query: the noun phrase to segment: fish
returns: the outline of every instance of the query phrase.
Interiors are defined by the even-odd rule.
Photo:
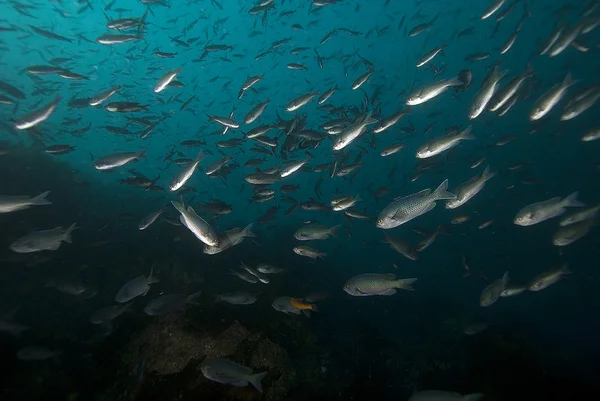
[[[476,95],[469,109],[469,119],[475,119],[485,110],[488,104],[495,94],[497,90],[499,82],[506,74],[506,71],[500,71],[499,66],[495,66],[490,73],[485,79],[480,91]]]
[[[410,397],[408,401],[479,401],[483,399],[483,394],[479,393],[475,393],[466,395],[460,395],[462,394],[447,391],[431,390],[426,390],[424,391],[420,391],[415,393]],[[499,3],[504,3],[504,0],[500,0]]]
[[[586,220],[574,223],[561,227],[553,234],[552,243],[557,246],[566,246],[571,244],[585,236],[593,226],[597,224],[595,220]]]
[[[161,208],[157,210],[152,212],[143,218],[140,222],[137,228],[141,231],[146,229],[155,222],[162,213],[164,213],[164,210],[165,209]]]
[[[385,296],[390,296],[395,294],[397,289],[413,291],[412,284],[417,281],[418,278],[396,279],[396,275],[391,273],[387,274],[381,274],[365,273],[350,278],[344,285],[343,290],[351,296],[374,296],[378,295]]]
[[[246,238],[252,238],[257,236],[252,232],[253,223],[249,223],[245,228],[236,228],[223,232],[219,236],[218,240],[219,246],[205,246],[203,252],[206,254],[216,254],[224,251],[242,242]]]
[[[53,203],[46,199],[50,192],[46,191],[34,197],[30,197],[25,195],[21,196],[0,195],[0,213],[11,213],[16,211],[23,210],[27,209],[32,206],[49,205]]]
[[[321,252],[313,248],[306,246],[296,246],[292,248],[294,252],[299,255],[308,257],[312,259],[324,259],[324,258],[327,254],[323,252]]]
[[[513,221],[514,224],[522,226],[529,226],[537,224],[552,218],[560,216],[566,212],[566,208],[571,207],[582,207],[586,205],[577,200],[578,192],[574,192],[563,199],[557,197],[547,200],[531,204],[524,207],[518,211]]]
[[[438,225],[434,231],[430,233],[425,235],[425,237],[417,242],[416,249],[419,252],[421,252],[428,248],[436,239],[439,234],[444,234],[448,235],[449,234],[446,229],[443,225]]]
[[[217,247],[219,246],[219,237],[210,224],[200,217],[196,213],[189,205],[186,209],[184,204],[176,201],[172,201],[173,206],[181,213],[180,219],[181,223],[187,228],[201,241],[208,246]]]
[[[267,374],[267,372],[255,373],[249,368],[223,358],[208,358],[200,364],[200,369],[205,377],[209,380],[224,384],[229,384],[238,387],[245,387],[250,383],[261,393],[263,393],[263,389],[261,381]]]
[[[28,346],[23,348],[22,348],[17,351],[17,359],[25,361],[39,361],[49,359],[59,355],[63,352],[59,350],[52,350],[48,348],[39,346]]]
[[[587,207],[569,214],[560,220],[559,226],[563,227],[572,224],[596,218],[600,212],[600,204],[589,207]]]
[[[364,133],[368,125],[373,124],[377,122],[377,120],[371,117],[372,113],[368,112],[362,119],[359,119],[355,122],[342,130],[342,132],[337,135],[333,145],[333,150],[339,151],[346,147],[362,134]]]
[[[264,263],[260,263],[257,267],[256,269],[261,273],[266,274],[278,274],[286,271],[285,269],[275,266]]]
[[[181,74],[181,67],[178,68],[173,70],[171,70],[167,71],[161,78],[157,83],[154,88],[154,93],[158,93],[164,90],[175,78],[180,72]]]
[[[159,281],[153,274],[153,267],[147,277],[143,275],[137,277],[129,281],[122,286],[118,291],[115,296],[115,302],[120,303],[125,303],[139,296],[145,296],[150,289],[150,285],[154,283],[158,283]]]
[[[294,238],[301,241],[314,240],[321,240],[329,238],[329,236],[335,236],[337,229],[342,226],[340,224],[330,228],[326,226],[315,224],[308,224],[310,225],[305,225],[299,229],[294,233]]]
[[[566,76],[562,83],[554,85],[554,86],[540,97],[536,102],[529,115],[529,120],[534,121],[539,120],[548,114],[551,110],[565,95],[569,87],[577,83],[577,81],[572,79],[570,71]]]
[[[192,176],[200,162],[204,159],[205,155],[203,151],[200,151],[196,158],[190,163],[183,168],[172,180],[169,188],[172,192],[178,190],[183,187],[186,183]]]
[[[308,310],[301,310],[297,308],[291,304],[292,297],[282,296],[284,297],[279,297],[275,299],[272,303],[272,307],[276,310],[280,312],[287,314],[285,315],[294,314],[299,315],[303,313],[306,315],[310,315]]]
[[[565,276],[572,273],[569,268],[568,264],[564,264],[564,265],[557,269],[553,269],[542,273],[537,276],[532,280],[528,286],[528,290],[536,292],[545,289],[561,280]]]
[[[78,228],[74,222],[72,225],[65,229],[61,226],[56,228],[47,230],[32,232],[14,241],[10,246],[11,250],[17,253],[29,253],[43,251],[54,251],[58,250],[63,242],[72,243],[71,233]]]
[[[62,99],[58,94],[54,99],[54,100],[39,109],[35,110],[15,121],[14,125],[16,129],[23,130],[31,128],[35,126],[49,118],[55,110],[58,104]]]
[[[293,99],[289,102],[287,103],[286,107],[286,111],[291,112],[295,111],[299,109],[310,102],[313,98],[319,94],[319,92],[309,92],[309,93],[299,96]]]
[[[197,304],[196,299],[202,294],[198,292],[190,295],[180,294],[170,294],[162,295],[149,301],[144,308],[144,311],[147,315],[154,316],[170,313],[183,310],[186,304]]]
[[[504,4],[507,0],[492,0],[490,4],[483,13],[481,17],[482,21],[488,18],[498,11]]]
[[[527,286],[519,285],[507,285],[500,295],[502,297],[509,297],[518,295],[528,290]]]
[[[132,303],[121,305],[122,304],[114,305],[101,308],[95,311],[90,315],[89,320],[93,324],[101,324],[105,323],[110,322],[115,319],[121,315],[130,308]]]
[[[249,111],[244,118],[244,123],[246,124],[250,124],[260,117],[263,113],[266,107],[270,102],[269,98],[266,99],[266,100],[260,103]]]
[[[103,171],[110,170],[122,166],[137,159],[146,157],[146,150],[143,150],[139,152],[120,152],[111,154],[97,159],[94,164],[95,169]]]
[[[242,291],[237,291],[237,292],[215,295],[215,302],[224,302],[235,305],[247,305],[254,304],[257,299],[256,295],[248,292]]]
[[[307,311],[305,312],[311,311],[315,312],[319,311],[318,306],[307,302],[302,298],[293,298],[293,296],[290,300],[290,304],[297,309],[301,311]]]
[[[412,106],[422,104],[438,96],[443,93],[449,88],[455,86],[459,86],[465,84],[458,76],[453,78],[439,81],[428,85],[422,88],[415,90],[411,93],[407,99],[406,104]]]
[[[410,195],[396,199],[381,211],[377,220],[376,225],[378,228],[389,229],[397,227],[411,220],[432,210],[436,205],[436,200],[456,199],[456,195],[447,191],[448,185],[448,180],[444,180],[432,193],[431,189],[426,189]]]
[[[417,260],[419,257],[417,249],[411,245],[408,241],[396,237],[392,237],[384,233],[384,241],[382,242],[389,244],[391,247],[393,249],[407,258],[411,260]]]
[[[489,306],[496,302],[502,293],[505,289],[509,281],[509,276],[508,272],[505,272],[502,278],[496,280],[486,287],[484,289],[481,294],[480,299],[480,306],[485,307]]]
[[[455,209],[465,204],[483,189],[487,181],[494,177],[497,173],[491,172],[489,166],[487,166],[481,175],[472,178],[450,191],[457,196],[455,199],[450,199],[445,202],[445,209]]]
[[[471,134],[472,126],[468,126],[465,130],[444,135],[433,139],[427,142],[419,148],[416,153],[416,157],[420,159],[426,159],[440,154],[456,146],[463,140],[475,140],[476,138]]]

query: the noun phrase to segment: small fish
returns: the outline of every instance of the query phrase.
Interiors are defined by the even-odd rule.
[[[75,223],[65,229],[61,226],[53,229],[34,232],[28,234],[18,239],[9,246],[11,250],[18,253],[29,253],[47,250],[48,251],[55,251],[59,249],[63,241],[70,243],[72,243],[71,234],[77,227]]]
[[[567,263],[560,268],[552,270],[542,273],[534,278],[529,285],[528,288],[531,291],[539,291],[545,289],[561,280],[564,276],[572,273],[569,269]]]
[[[226,302],[230,304],[237,305],[247,305],[254,304],[257,299],[256,295],[243,291],[236,292],[228,293],[225,294],[215,295],[215,302]]]
[[[470,126],[462,131],[448,134],[433,139],[427,142],[418,149],[415,156],[420,159],[426,159],[440,154],[456,146],[463,140],[473,140],[477,139],[471,134],[472,127]]]
[[[430,211],[436,206],[436,200],[455,199],[457,196],[447,191],[448,185],[448,180],[444,180],[432,193],[431,189],[426,189],[416,193],[395,200],[381,211],[376,224],[378,228],[389,229],[394,228]]]
[[[0,213],[9,213],[21,210],[25,210],[32,206],[47,205],[53,204],[45,198],[49,195],[49,190],[43,193],[34,197],[30,197],[25,195],[21,196],[0,195]]]
[[[186,166],[173,178],[169,187],[171,191],[176,191],[185,185],[185,184],[192,176],[200,162],[204,159],[205,155],[203,151],[200,151],[196,158],[190,163]]]
[[[170,70],[163,75],[163,76],[154,87],[154,93],[158,93],[165,89],[175,78],[181,71],[181,67],[178,68],[174,70]]]
[[[561,227],[553,234],[552,243],[557,246],[566,246],[571,244],[588,234],[589,230],[597,223],[593,220],[586,220],[574,223]]]
[[[95,161],[94,166],[97,170],[110,170],[124,165],[140,158],[144,158],[146,150],[139,152],[122,152],[116,153],[101,157]]]
[[[315,224],[311,224],[309,225],[305,225],[294,233],[294,238],[301,241],[314,240],[321,240],[329,238],[330,235],[335,237],[335,233],[340,226],[340,224],[330,228],[326,226]]]
[[[46,120],[55,110],[58,104],[62,99],[60,96],[56,96],[54,100],[41,108],[30,113],[19,119],[15,121],[14,125],[16,129],[22,130],[29,129]]]
[[[190,303],[192,304],[196,304],[195,299],[202,293],[198,292],[190,295],[180,294],[170,294],[162,295],[152,300],[145,306],[144,311],[147,315],[155,316],[178,311],[183,310],[186,304]]]
[[[174,201],[172,201],[173,206],[181,213],[180,220],[184,226],[190,230],[198,239],[208,246],[217,247],[219,246],[219,240],[218,236],[210,224],[200,217],[196,213],[189,205],[186,209],[184,204]]]
[[[547,115],[550,111],[565,95],[569,87],[578,82],[573,80],[570,73],[568,73],[563,82],[555,85],[538,99],[530,113],[529,118],[532,122],[538,120]]]
[[[206,378],[213,381],[224,384],[229,384],[238,387],[246,387],[250,382],[261,394],[263,391],[261,380],[267,375],[267,372],[253,373],[252,369],[246,367],[226,359],[222,358],[208,358],[200,364],[200,369]]]
[[[480,306],[485,307],[489,306],[496,302],[502,293],[505,289],[509,281],[509,277],[508,272],[505,272],[502,278],[496,280],[485,288],[482,292],[480,298]]]
[[[462,394],[446,391],[430,390],[426,390],[417,392],[411,396],[408,401],[481,401],[483,398],[483,394],[477,393],[466,395],[460,395]],[[505,0],[499,0],[503,3]]]
[[[414,291],[412,284],[418,280],[416,278],[400,279],[396,279],[395,274],[377,274],[365,273],[353,277],[346,282],[343,288],[346,293],[353,296],[376,296],[374,295],[390,296],[395,294],[397,289],[400,289]]]
[[[294,252],[299,255],[308,257],[312,259],[324,259],[324,257],[328,254],[306,246],[297,246],[293,248]]]
[[[563,199],[557,197],[544,201],[528,205],[521,209],[513,220],[514,224],[522,226],[531,226],[561,215],[565,212],[567,207],[582,207],[586,205],[577,200],[578,192],[575,192]]]
[[[134,298],[138,296],[145,296],[150,289],[150,285],[154,283],[158,283],[159,281],[153,274],[153,267],[147,277],[143,275],[137,277],[131,280],[126,283],[120,288],[115,296],[115,302],[122,303],[128,302]]]

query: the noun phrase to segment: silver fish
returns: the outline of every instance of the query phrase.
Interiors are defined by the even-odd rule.
[[[436,200],[455,199],[457,196],[447,191],[448,185],[448,180],[444,180],[432,193],[431,189],[426,189],[416,193],[395,200],[381,211],[376,224],[378,228],[389,229],[394,228],[430,211],[436,206]]]

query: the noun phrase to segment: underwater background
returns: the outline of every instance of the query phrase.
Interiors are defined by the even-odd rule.
[[[576,400],[598,393],[600,313],[598,261],[600,238],[594,219],[600,202],[599,173],[598,96],[600,2],[594,1],[372,0],[156,1],[155,0],[0,1],[0,224],[0,393],[2,400],[408,400],[416,391],[431,390],[483,394],[485,400]],[[435,208],[399,226],[385,230],[377,223],[386,207],[399,198],[437,187],[447,178],[450,192],[488,167],[495,174],[466,205],[449,210],[440,199]],[[171,201],[191,206],[222,243],[226,235],[251,225],[251,233],[233,247],[210,255],[205,237],[188,228]],[[266,375],[262,389],[207,378],[201,365],[212,358],[224,358]],[[525,77],[505,115],[486,109],[474,119],[468,113],[493,78],[493,71],[507,72],[491,92],[495,96],[515,77]],[[393,274],[401,279],[416,278],[411,292],[351,294],[346,283],[364,273]],[[528,205],[574,193],[581,204],[554,211],[552,218],[527,226],[515,224],[515,216]],[[20,237],[76,223],[76,229],[42,250],[15,246]],[[428,159],[415,156],[424,143],[469,128],[474,139],[462,141]],[[564,217],[582,210],[590,211],[566,247],[555,244]],[[461,79],[425,103],[409,105],[411,94],[460,74]],[[531,111],[570,75],[575,82],[554,98],[548,114],[533,120]],[[114,297],[132,278],[150,276],[156,278],[126,303]],[[166,294],[181,294],[182,303],[163,313],[151,313],[148,303]],[[344,149],[334,150],[334,141],[369,115],[373,120]],[[321,240],[300,241],[294,234],[304,226],[335,228]],[[486,288],[499,285],[519,295],[494,297],[492,305],[481,305]],[[122,152],[136,152],[123,166],[100,167],[104,157]],[[17,196],[34,197],[48,191],[47,201],[10,209]],[[107,105],[126,101],[142,107],[138,112],[112,112]],[[544,273],[558,274],[556,281],[536,292],[532,284]],[[404,110],[398,122],[375,134],[378,122]],[[268,99],[263,112],[249,125],[247,113]],[[424,54],[439,47],[439,53],[421,67],[415,66]],[[246,137],[251,129],[265,125],[270,131],[254,139]],[[352,207],[337,211],[331,201],[341,195]],[[315,95],[295,110],[289,103],[306,93]],[[566,44],[556,55],[540,54],[553,36],[552,50]],[[562,118],[565,109],[583,104],[575,118]],[[89,105],[100,93],[119,87],[96,106]],[[252,301],[228,302],[221,296],[234,293]],[[191,174],[176,191],[170,189],[185,170]],[[262,264],[278,267],[273,275],[254,270]],[[415,248],[433,233],[434,242],[418,252]],[[249,175],[256,173],[269,184],[252,184]],[[494,3],[501,6],[487,18],[481,18]],[[308,245],[311,258],[293,250]],[[336,92],[321,103],[322,95],[334,87]],[[279,297],[292,297],[281,311]],[[396,144],[389,157],[380,154]],[[208,167],[223,162],[208,175]],[[422,398],[443,401],[458,398]]]

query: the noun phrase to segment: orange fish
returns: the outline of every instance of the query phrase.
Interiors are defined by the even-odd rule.
[[[304,302],[302,302],[302,299],[291,298],[290,303],[291,305],[300,310],[311,310],[315,312],[319,310],[318,309],[316,305]]]

